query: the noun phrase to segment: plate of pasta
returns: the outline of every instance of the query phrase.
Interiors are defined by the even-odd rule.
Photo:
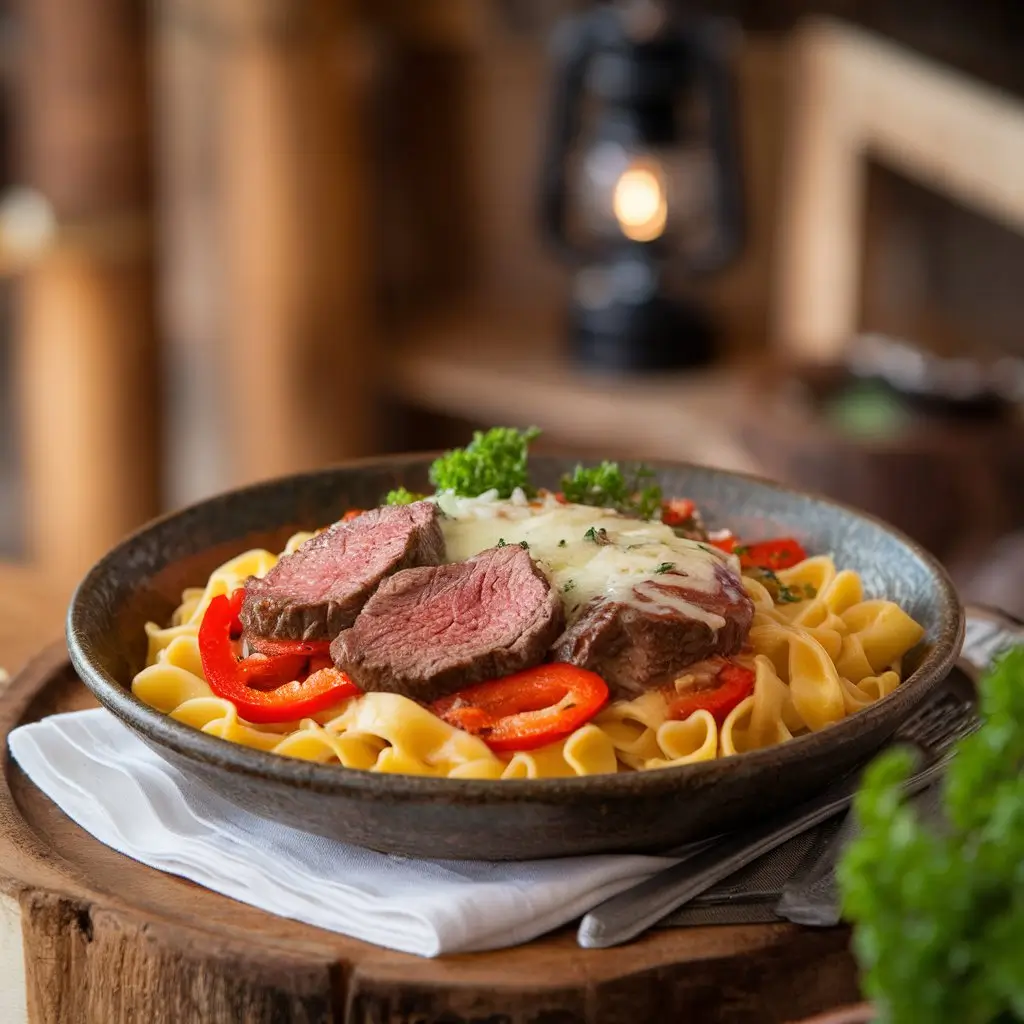
[[[73,665],[100,702],[185,773],[262,816],[385,852],[433,858],[510,859],[664,849],[724,831],[808,797],[871,755],[951,668],[962,640],[963,613],[945,572],[926,552],[882,523],[839,505],[750,477],[684,464],[599,464],[529,454],[534,432],[495,427],[450,453],[371,460],[278,480],[222,495],[152,523],[114,549],[82,580],[68,612],[68,643]]]

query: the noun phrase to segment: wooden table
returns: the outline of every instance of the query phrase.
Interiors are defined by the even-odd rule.
[[[0,703],[0,726],[4,771],[0,787],[0,1023],[5,1024],[106,1024],[142,1020],[155,1024],[371,1024],[528,1024],[641,1024],[645,1021],[693,1020],[706,1024],[781,1024],[856,999],[856,979],[845,930],[813,931],[782,924],[663,930],[616,950],[580,950],[571,928],[511,950],[428,960],[383,949],[266,914],[127,859],[87,836],[35,788],[6,756],[6,734],[13,725],[56,711],[88,706],[92,700],[68,667],[60,642],[35,659],[12,681]],[[29,571],[0,567],[0,664],[12,669],[60,631],[65,597]]]

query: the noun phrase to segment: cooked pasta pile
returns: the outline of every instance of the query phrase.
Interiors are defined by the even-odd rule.
[[[776,575],[792,593],[815,593],[813,598],[777,605],[768,590],[755,580],[744,576],[744,584],[756,608],[747,651],[734,659],[755,671],[754,694],[738,704],[719,727],[711,713],[700,709],[681,721],[669,719],[666,693],[653,690],[635,699],[614,702],[565,739],[535,750],[496,755],[481,739],[449,725],[412,700],[394,693],[373,692],[353,697],[304,721],[256,726],[240,719],[232,702],[214,695],[204,677],[198,645],[199,624],[212,598],[240,588],[249,576],[263,576],[279,558],[266,550],[250,550],[214,571],[205,587],[186,590],[168,628],[149,623],[147,666],[133,679],[132,690],[143,702],[193,727],[232,742],[294,758],[381,772],[461,778],[540,778],[654,769],[728,756],[780,743],[802,733],[820,730],[892,692],[900,683],[901,658],[923,637],[923,629],[892,601],[865,599],[859,574],[837,568],[828,556],[811,557]],[[304,532],[291,538],[283,553],[290,553],[312,535]]]

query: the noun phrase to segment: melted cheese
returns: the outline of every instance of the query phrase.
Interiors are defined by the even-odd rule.
[[[722,617],[689,600],[675,588],[682,587],[699,594],[715,595],[722,589],[721,569],[729,568],[740,588],[738,560],[710,546],[679,537],[664,523],[624,517],[613,510],[557,502],[552,498],[530,504],[520,492],[507,501],[488,494],[470,499],[444,494],[435,499],[444,515],[440,521],[450,561],[460,561],[500,544],[526,543],[530,554],[563,601],[569,624],[591,602],[602,599],[627,604],[653,614],[678,614],[700,621],[716,631],[726,624]]]

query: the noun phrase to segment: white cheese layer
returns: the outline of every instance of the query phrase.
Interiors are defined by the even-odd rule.
[[[716,632],[725,625],[725,619],[682,596],[675,587],[713,596],[723,588],[719,574],[725,566],[738,576],[739,560],[708,545],[678,537],[670,527],[660,522],[636,520],[609,510],[574,504],[561,504],[552,497],[531,504],[520,494],[501,500],[492,495],[463,499],[444,493],[435,499],[444,514],[440,523],[451,561],[460,561],[500,544],[527,543],[529,552],[564,603],[569,624],[595,598],[624,603],[654,614],[679,614],[704,623]]]

